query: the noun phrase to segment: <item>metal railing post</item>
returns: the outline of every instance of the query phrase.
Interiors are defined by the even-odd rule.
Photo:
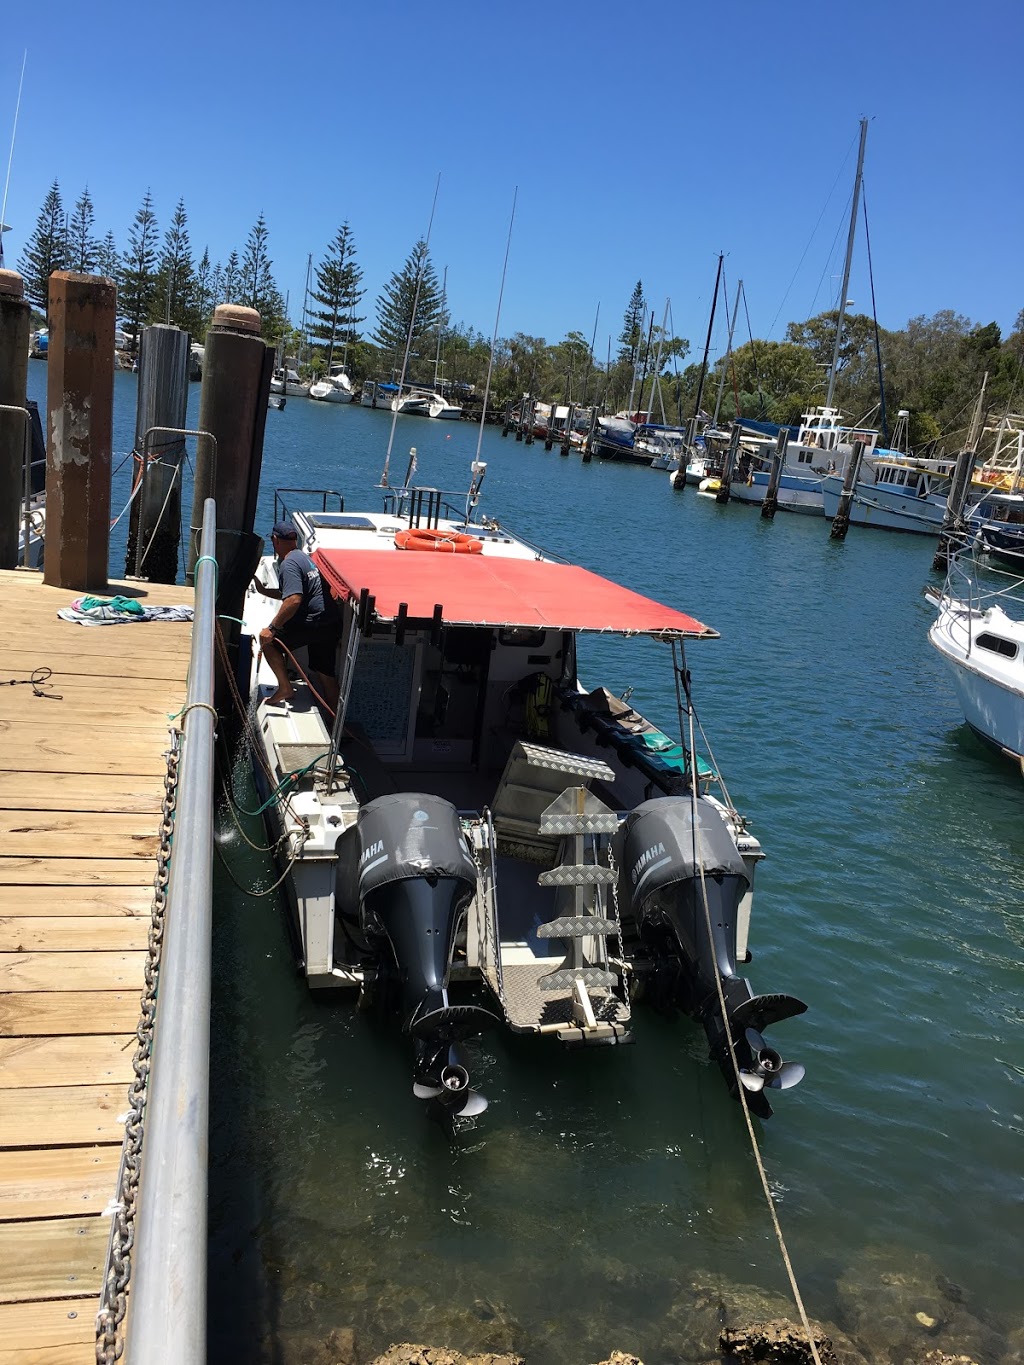
[[[205,500],[201,547],[196,573],[195,608],[187,698],[181,726],[184,732],[150,1082],[146,1111],[137,1227],[129,1302],[128,1358],[140,1363],[160,1361],[162,1365],[201,1365],[206,1359],[208,1142],[214,754],[214,645],[217,583],[215,502]]]

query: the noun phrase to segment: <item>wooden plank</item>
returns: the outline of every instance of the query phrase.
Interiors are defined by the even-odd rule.
[[[155,860],[98,858],[85,861],[63,858],[0,857],[0,885],[60,886],[72,885],[152,887],[156,867]]]
[[[137,623],[131,631],[122,626],[88,627],[39,614],[30,608],[13,608],[5,612],[5,624],[12,642],[19,642],[24,649],[26,640],[35,648],[58,653],[62,659],[83,654],[113,657],[129,653],[132,657],[187,661],[191,644],[191,623]]]
[[[6,768],[10,768],[9,758],[18,758],[22,768],[31,768],[33,755],[37,753],[83,756],[99,761],[122,755],[149,755],[155,750],[158,754],[169,746],[168,727],[166,723],[139,723],[127,734],[119,731],[116,736],[106,734],[91,725],[91,718],[72,711],[58,712],[56,708],[41,718],[25,721],[0,719],[0,732],[3,736]],[[105,765],[96,770],[105,771]]]
[[[192,606],[194,598],[194,588],[185,585],[156,583],[138,579],[109,580],[103,596],[125,595],[153,604],[170,604],[180,601]],[[45,602],[52,600],[56,606],[63,605],[64,598],[83,595],[81,591],[56,587],[43,583],[41,572],[18,570],[1,570],[0,575],[0,587],[15,600],[21,595]]]
[[[0,771],[0,809],[23,811],[40,809],[58,811],[157,812],[161,810],[164,788],[163,781],[154,782],[152,775],[89,775],[58,773],[44,775]]]
[[[113,1144],[105,1147],[29,1150],[9,1150],[0,1152],[0,1222],[31,1218],[76,1217],[101,1213],[111,1202],[116,1192],[121,1146]]]
[[[27,1087],[128,1084],[134,1077],[132,1063],[136,1042],[135,1035],[93,1035],[63,1038],[0,1038],[0,1093]],[[43,1130],[36,1135],[35,1141],[45,1145],[61,1139],[46,1137],[50,1125],[44,1124]],[[57,1116],[51,1116],[50,1122],[56,1129]],[[1,1108],[8,1102],[5,1092]]]
[[[159,818],[151,815],[136,817],[126,814],[108,815],[101,813],[0,813],[0,845],[8,856],[30,855],[44,851],[48,857],[89,858],[95,857],[146,858],[154,861],[159,851],[159,836],[156,825]]]
[[[39,698],[28,687],[14,687],[0,694],[0,716],[11,721],[31,722],[54,719],[66,724],[69,715],[97,730],[116,731],[134,728],[137,723],[161,726],[166,733],[172,716],[184,705],[185,685],[155,694],[152,686],[132,692],[98,683],[96,679],[65,676],[59,683],[51,681],[53,692],[61,694],[62,700]],[[180,697],[180,705],[173,704]],[[51,705],[53,709],[42,709]]]
[[[0,992],[0,1036],[58,1036],[112,1033],[126,1034],[136,1027],[140,1016],[140,999],[143,987],[141,981],[137,989],[120,991]]]
[[[14,1302],[63,1295],[80,1295],[85,1291],[99,1295],[109,1235],[109,1220],[102,1217],[0,1223],[0,1302]]]
[[[3,1090],[0,1106],[0,1148],[48,1145],[96,1144],[122,1141],[124,1116],[128,1109],[128,1083],[112,1085],[50,1085]]]
[[[81,1298],[7,1304],[0,1305],[0,1365],[95,1365],[95,1325],[96,1302],[94,1298]]]
[[[144,979],[145,952],[88,951],[70,952],[0,952],[0,992],[141,989]]]
[[[163,690],[168,688],[168,672],[172,678],[171,687],[180,686],[177,677],[180,670],[177,666],[171,669],[157,657],[137,659],[128,654],[114,655],[63,654],[56,656],[60,665],[48,658],[46,646],[34,646],[23,636],[4,650],[4,677],[28,676],[37,668],[43,665],[55,668],[52,681],[56,682],[59,672],[102,678],[138,678],[150,680]],[[115,668],[112,658],[117,660]]]
[[[0,916],[0,953],[93,951],[106,952],[146,949],[148,940],[149,918],[115,915],[70,917]]]
[[[88,917],[140,917],[149,920],[153,897],[151,883],[147,886],[125,887],[65,886],[58,889],[47,886],[0,886],[0,915],[55,918],[83,916]]]

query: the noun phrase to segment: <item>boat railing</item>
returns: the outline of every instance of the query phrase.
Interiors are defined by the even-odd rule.
[[[946,600],[960,602],[965,609],[963,624],[966,635],[965,648],[969,654],[973,648],[975,623],[980,624],[985,612],[993,606],[1001,606],[1005,611],[1007,604],[1016,609],[1015,615],[1024,616],[1024,578],[1017,572],[1002,569],[990,564],[981,565],[974,550],[968,550],[952,557],[949,564],[943,596]]]
[[[289,517],[296,511],[307,511],[312,509],[306,501],[299,507],[294,506],[288,495],[299,495],[305,499],[314,498],[320,500],[320,512],[325,513],[330,511],[344,512],[344,496],[340,491],[320,488],[316,489],[307,488],[284,487],[274,490],[274,522]],[[328,499],[337,499],[337,507],[328,507]]]

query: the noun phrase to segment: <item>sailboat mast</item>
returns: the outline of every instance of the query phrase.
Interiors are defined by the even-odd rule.
[[[713,298],[709,322],[693,416],[694,430],[700,411],[700,407],[706,375],[719,289],[723,266],[724,253],[719,254]]]
[[[743,283],[742,278],[737,285],[735,301],[731,317],[727,318],[729,324],[727,344],[725,359],[717,393],[716,404],[712,421],[712,427],[717,429],[721,406],[730,362],[735,325]],[[726,297],[726,307],[728,316],[728,302]]]
[[[825,407],[831,407],[834,394],[845,313],[861,188],[868,122],[867,118],[861,118],[860,123],[860,136],[858,157],[848,235],[848,239],[843,278],[840,296],[834,348],[825,403]]]
[[[444,327],[446,308],[446,289],[447,265],[443,271],[441,312],[438,322],[438,332],[435,362],[434,387],[435,392],[439,392],[439,379],[441,359],[442,332]]]

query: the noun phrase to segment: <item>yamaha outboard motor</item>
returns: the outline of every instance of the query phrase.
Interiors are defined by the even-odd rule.
[[[624,917],[631,915],[653,965],[654,991],[704,1024],[711,1050],[735,1096],[736,1080],[716,980],[719,976],[742,1082],[751,1111],[765,1118],[772,1112],[764,1090],[791,1088],[803,1078],[804,1069],[799,1063],[785,1062],[761,1037],[768,1025],[805,1011],[806,1004],[788,995],[753,996],[749,983],[736,970],[737,926],[741,902],[751,883],[745,864],[718,808],[704,797],[696,800],[696,830],[690,796],[656,798],[639,804],[627,817],[617,836],[616,854],[620,869],[619,907]]]
[[[469,1076],[456,1051],[457,1043],[497,1021],[491,1013],[477,1006],[449,1004],[447,992],[448,978],[459,920],[476,891],[477,869],[462,832],[457,811],[449,802],[428,794],[402,793],[380,797],[362,808],[355,823],[339,840],[334,902],[339,916],[358,922],[360,932],[381,961],[397,972],[402,994],[405,1027],[415,1041],[414,1094],[433,1102],[446,1118],[467,1118],[484,1111],[488,1102],[469,1088]]]

